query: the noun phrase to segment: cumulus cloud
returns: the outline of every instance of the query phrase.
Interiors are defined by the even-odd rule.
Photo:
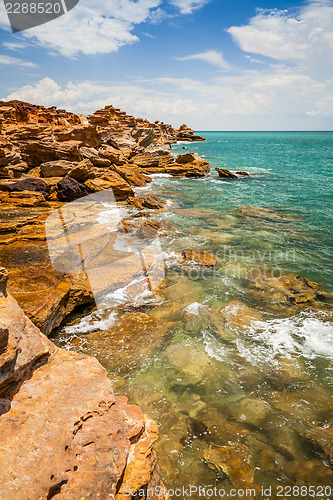
[[[35,68],[38,66],[34,63],[30,62],[28,62],[19,58],[0,54],[0,65],[12,65],[23,68]]]
[[[112,104],[138,116],[146,117],[152,120],[159,119],[164,116],[175,119],[191,112],[195,113],[197,108],[190,98],[181,98],[174,93],[151,90],[144,86],[126,84],[122,85],[104,85],[88,81],[77,83],[69,82],[63,87],[50,78],[44,78],[35,84],[23,86],[1,100],[21,100],[46,106],[56,105],[70,111],[88,114],[108,104]]]
[[[208,50],[208,51],[187,56],[183,57],[178,57],[177,60],[182,61],[196,60],[203,61],[218,67],[222,69],[226,69],[230,67],[228,63],[225,60],[222,53],[215,50]]]
[[[233,37],[243,51],[258,54],[272,58],[287,61],[297,61],[308,63],[319,58],[322,64],[324,56],[329,58],[324,64],[333,64],[333,2],[329,0],[315,0],[304,6],[297,11],[292,13],[287,10],[259,10],[256,16],[252,18],[248,24],[243,26],[232,26],[227,30]]]
[[[182,14],[190,14],[196,9],[200,8],[206,4],[210,0],[171,0],[171,4],[178,8]]]
[[[130,44],[138,41],[138,37],[133,32],[136,25],[149,21],[155,24],[171,17],[163,7],[168,5],[161,0],[97,0],[93,3],[89,0],[80,0],[79,4],[72,10],[65,15],[43,25],[22,32],[22,37],[36,39],[40,45],[69,57],[74,57],[80,53],[87,54],[108,53],[116,51],[123,45]],[[208,0],[170,0],[171,4],[177,7],[181,14],[189,14],[194,10],[203,6]],[[9,31],[9,24],[8,17],[0,1],[1,26]]]

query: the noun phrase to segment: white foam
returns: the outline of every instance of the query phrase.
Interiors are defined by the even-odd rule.
[[[194,315],[198,315],[200,314],[200,310],[205,307],[201,304],[197,302],[195,302],[184,308],[184,312],[185,312],[188,314]]]
[[[77,324],[70,326],[64,327],[64,333],[74,335],[88,333],[95,331],[102,330],[106,330],[111,327],[112,327],[115,322],[116,316],[116,312],[111,312],[107,317],[103,318],[103,311],[95,312],[95,311],[90,314],[82,318]]]
[[[314,359],[319,356],[325,357],[333,361],[333,324],[328,322],[324,322],[320,316],[310,315],[307,312],[291,318],[275,319],[268,321],[259,321],[253,322],[247,331],[246,337],[242,336],[236,340],[237,347],[240,354],[253,364],[270,363],[275,364],[277,355],[282,355],[288,357],[295,355],[302,356],[308,359]]]

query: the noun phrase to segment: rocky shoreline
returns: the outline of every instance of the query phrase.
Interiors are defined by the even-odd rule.
[[[257,267],[256,274],[246,274],[246,290],[241,298],[208,306],[202,304],[203,289],[187,276],[195,269],[216,275],[228,271],[233,262],[225,264],[211,252],[234,237],[223,229],[247,223],[261,230],[265,224],[284,226],[296,221],[293,216],[266,208],[243,205],[220,221],[218,212],[199,207],[195,210],[182,208],[172,201],[175,214],[190,218],[194,215],[214,218],[215,226],[191,226],[188,232],[210,242],[202,248],[191,248],[194,242],[168,220],[168,193],[160,188],[159,195],[139,193],[152,181],[151,174],[167,174],[177,177],[206,177],[210,172],[210,164],[195,154],[171,155],[172,142],[204,140],[185,125],[175,131],[171,126],[134,118],[109,106],[88,117],[21,103],[0,103],[1,136],[0,179],[1,216],[0,221],[1,278],[0,317],[0,424],[4,438],[2,471],[4,488],[0,499],[25,498],[24,487],[31,484],[29,498],[128,498],[127,491],[145,490],[145,498],[154,499],[150,487],[163,486],[153,445],[157,438],[157,424],[138,408],[127,404],[126,398],[115,396],[109,379],[99,363],[85,354],[97,356],[122,394],[126,391],[126,374],[152,356],[161,356],[161,371],[150,365],[125,394],[158,420],[163,432],[157,447],[165,481],[193,480],[193,465],[205,477],[224,478],[228,487],[258,487],[257,469],[273,476],[284,471],[309,483],[312,469],[322,482],[332,479],[331,427],[328,422],[329,393],[314,383],[307,388],[308,375],[299,356],[277,356],[275,365],[263,370],[246,362],[233,349],[237,342],[251,343],[260,333],[265,321],[276,317],[287,318],[307,312],[322,313],[331,319],[333,298],[319,283],[290,272],[278,277]],[[74,317],[71,327],[77,332],[69,342],[56,340],[58,345],[84,354],[67,352],[55,346],[48,337],[74,310],[89,312],[98,299],[120,289],[123,293],[113,321],[113,306],[101,313],[92,309],[97,326],[84,330]],[[161,237],[179,235],[171,266],[177,278],[165,280],[165,262],[158,261],[150,243]],[[181,476],[174,456],[196,439],[200,450],[189,462],[191,467]],[[94,205],[111,199],[119,211],[105,231],[98,229],[102,211]],[[205,331],[212,332],[211,342],[228,353],[228,361],[209,356],[198,339]],[[246,182],[247,172],[216,168],[220,178],[237,182]],[[295,410],[300,398],[314,402],[318,391],[318,408],[313,412]],[[225,399],[214,401],[210,408],[211,397],[223,387],[227,390]],[[170,371],[170,387],[155,380]],[[146,299],[154,293],[159,300],[151,305]],[[307,444],[306,460],[301,449],[303,441]],[[288,418],[292,428],[279,426]],[[101,219],[109,217],[107,205]],[[266,391],[256,394],[261,383]],[[254,322],[259,331],[250,331]]]
[[[76,308],[93,302],[93,293],[86,273],[65,273],[55,269],[50,260],[45,230],[45,222],[51,214],[70,202],[104,190],[111,190],[118,204],[147,212],[163,209],[166,201],[150,195],[136,197],[133,188],[142,187],[151,182],[150,173],[166,173],[179,177],[202,177],[210,174],[209,164],[197,155],[188,153],[174,158],[171,152],[171,144],[179,140],[193,141],[204,140],[184,125],[177,130],[168,125],[135,118],[110,106],[87,117],[60,110],[18,102],[0,102],[0,245],[1,259],[0,330],[1,336],[0,367],[1,371],[0,394],[2,448],[1,461],[1,499],[98,498],[132,498],[125,492],[162,485],[153,446],[158,436],[157,425],[137,407],[127,404],[126,398],[115,396],[105,371],[94,358],[60,350],[46,337]],[[127,222],[122,229],[141,231],[141,238],[171,230],[157,220],[142,223]],[[131,264],[126,262],[124,276],[117,277],[118,286],[122,279],[126,282]]]

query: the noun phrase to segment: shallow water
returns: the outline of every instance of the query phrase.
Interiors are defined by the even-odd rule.
[[[256,496],[261,497],[261,488],[273,487],[271,498],[315,498],[308,486],[328,486],[326,490],[315,489],[315,497],[333,498],[332,442],[333,394],[333,327],[331,306],[309,308],[271,307],[248,292],[251,280],[290,273],[296,273],[321,283],[329,292],[333,292],[332,267],[333,247],[331,234],[333,225],[332,195],[333,133],[203,133],[207,139],[206,143],[179,144],[174,147],[175,154],[196,151],[211,163],[212,173],[208,179],[178,179],[157,175],[147,190],[170,200],[168,211],[153,217],[172,222],[177,227],[177,234],[159,239],[167,263],[166,286],[156,297],[155,302],[137,307],[137,311],[172,324],[157,341],[145,337],[133,339],[133,350],[126,351],[117,344],[127,362],[121,364],[113,346],[114,327],[125,313],[116,306],[74,315],[55,335],[57,345],[96,356],[105,367],[118,392],[127,396],[159,423],[160,439],[155,447],[166,486],[172,488],[190,485],[223,488],[256,488]],[[216,269],[178,268],[175,255],[190,246],[214,253],[217,259]],[[249,172],[251,177],[233,181],[221,181],[214,170],[215,166]],[[244,206],[259,206],[276,211],[275,216],[261,218],[245,216],[240,209]],[[278,486],[287,487],[304,486],[302,491],[277,490]],[[202,498],[198,493],[193,493],[191,498]]]

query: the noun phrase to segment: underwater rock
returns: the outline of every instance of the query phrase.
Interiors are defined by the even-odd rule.
[[[213,267],[216,265],[217,261],[215,256],[206,251],[190,248],[191,249],[186,249],[182,251],[181,258],[181,264],[186,265],[197,265],[202,266]]]
[[[258,428],[261,428],[268,415],[269,411],[269,405],[265,401],[261,400],[246,398],[238,402],[231,403],[228,408],[231,418],[237,422],[240,422],[248,424]]]
[[[280,306],[310,307],[315,306],[319,307],[326,301],[332,301],[333,299],[320,284],[295,274],[288,274],[278,277],[266,277],[262,276],[250,282],[248,289],[249,293],[256,299],[262,303],[273,306],[277,305]]]
[[[251,433],[243,424],[228,421],[218,416],[211,414],[206,414],[193,421],[192,424],[193,432],[197,435],[204,438],[208,443],[212,443],[219,446],[227,446],[233,443],[244,443],[244,439]]]
[[[116,370],[127,370],[131,367],[135,366],[147,356],[152,354],[155,349],[160,346],[164,340],[165,335],[174,327],[174,323],[166,320],[152,317],[147,314],[138,312],[125,312],[119,317],[111,328],[103,331],[98,331],[86,334],[73,340],[73,345],[79,348],[82,341],[87,343],[89,353],[97,355],[99,360],[112,372]]]
[[[243,206],[241,209],[241,214],[248,217],[261,218],[278,222],[286,222],[295,221],[296,219],[289,215],[282,213],[277,212],[270,209],[261,207]]]
[[[250,450],[247,446],[240,444],[233,444],[229,446],[218,446],[214,444],[210,444],[209,450],[204,453],[204,457],[209,467],[214,469],[219,473],[225,474],[233,485],[235,488],[253,487],[254,471],[251,461],[251,454]]]

